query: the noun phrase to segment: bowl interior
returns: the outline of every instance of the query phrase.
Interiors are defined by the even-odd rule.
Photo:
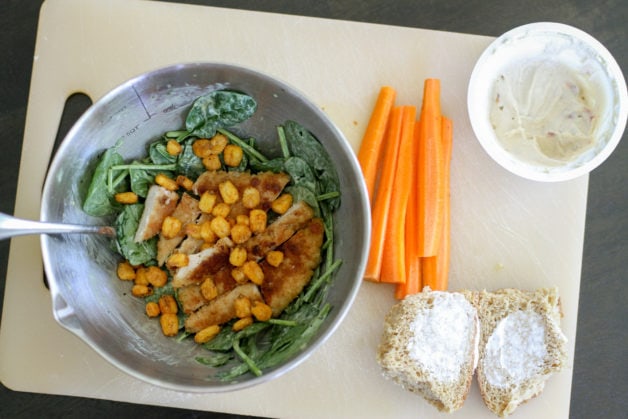
[[[207,352],[192,342],[181,342],[162,336],[158,322],[144,317],[142,301],[131,296],[129,284],[117,279],[114,268],[119,260],[107,238],[85,235],[41,236],[45,270],[52,294],[54,316],[60,324],[76,334],[115,366],[141,380],[172,389],[186,391],[226,391],[245,387],[274,378],[300,363],[331,335],[346,314],[357,293],[366,261],[370,221],[365,188],[356,159],[342,134],[321,111],[290,86],[254,71],[224,64],[194,63],[168,67],[136,77],[115,89],[93,105],[79,120],[65,138],[51,164],[43,192],[41,220],[81,224],[106,224],[114,221],[90,217],[81,210],[95,158],[106,149],[123,140],[119,150],[126,160],[145,155],[145,146],[166,131],[183,128],[186,113],[195,98],[212,90],[226,88],[242,91],[254,97],[258,103],[258,110],[251,119],[234,128],[235,132],[254,136],[262,150],[269,155],[279,155],[280,149],[276,141],[276,126],[292,118],[314,133],[328,151],[336,166],[341,184],[342,204],[336,214],[335,249],[337,255],[343,262],[328,297],[333,309],[320,331],[301,352],[284,364],[264,372],[261,378],[246,374],[232,382],[223,382],[214,377],[217,371],[193,360]]]
[[[541,22],[521,26],[505,33],[490,44],[478,60],[470,78],[468,93],[468,109],[471,125],[478,139],[485,150],[495,161],[508,170],[525,178],[542,181],[558,181],[572,179],[589,172],[603,162],[614,149],[621,138],[625,129],[628,110],[628,99],[624,77],[615,60],[605,47],[589,35],[571,26],[548,22]],[[587,81],[591,87],[590,91],[599,110],[594,146],[570,161],[560,161],[543,157],[524,158],[521,153],[510,150],[498,137],[490,119],[492,105],[496,98],[494,87],[497,80],[510,70],[522,68],[538,63],[551,63],[574,72]]]

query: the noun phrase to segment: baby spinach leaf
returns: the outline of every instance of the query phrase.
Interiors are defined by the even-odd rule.
[[[256,101],[250,96],[239,92],[223,90],[217,90],[209,93],[198,98],[193,104],[188,114],[185,122],[186,128],[191,134],[199,137],[208,138],[214,136],[218,128],[224,128],[229,127],[244,121],[253,115],[257,107]]]
[[[176,163],[177,157],[169,154],[166,148],[167,140],[159,140],[150,144],[148,148],[148,152],[150,160],[155,164],[159,165]]]
[[[134,239],[144,207],[144,204],[133,204],[131,205],[126,205],[116,220],[116,239],[118,252],[134,266],[147,263],[156,258],[157,252],[157,237],[137,243]]]
[[[313,170],[319,182],[321,194],[325,194],[333,192],[339,192],[340,188],[340,182],[334,165],[329,155],[325,149],[315,136],[308,130],[297,122],[288,120],[284,124],[284,129],[289,150],[292,155],[296,155],[306,161]],[[329,200],[329,204],[332,209],[339,208],[341,198],[337,197]]]
[[[193,140],[184,141],[182,151],[176,160],[177,172],[186,176],[192,179],[198,178],[205,170],[201,159],[194,154],[192,146]]]
[[[83,209],[87,214],[98,217],[106,216],[116,213],[120,207],[113,198],[114,194],[120,190],[110,191],[107,185],[108,175],[109,168],[123,163],[123,157],[117,152],[118,144],[117,145],[105,151],[100,158],[95,170],[83,204]],[[117,189],[122,189],[122,183]]]
[[[311,190],[314,195],[318,195],[318,183],[314,173],[308,163],[304,160],[298,157],[289,157],[284,164],[284,170],[290,175],[292,184],[307,188],[307,189]]]

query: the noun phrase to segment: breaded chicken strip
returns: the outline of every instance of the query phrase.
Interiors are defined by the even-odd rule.
[[[178,288],[192,284],[200,284],[206,277],[216,273],[228,264],[230,250],[234,244],[229,238],[225,237],[217,241],[215,245],[195,254],[189,255],[189,261],[188,265],[178,269],[173,274],[173,279],[172,284],[174,288]]]
[[[141,242],[150,239],[160,232],[164,219],[174,211],[180,198],[176,192],[170,191],[159,185],[152,185],[149,189],[145,200],[144,209],[134,239],[135,242]]]
[[[157,246],[157,259],[160,266],[164,264],[168,258],[185,237],[185,227],[189,224],[194,223],[201,213],[198,200],[186,193],[184,193],[175,209],[170,216],[177,218],[183,224],[180,233],[175,237],[169,239],[160,234],[159,240]]]
[[[264,261],[260,264],[264,273],[264,281],[261,286],[261,290],[264,300],[271,308],[274,316],[279,315],[292,300],[297,297],[313,276],[313,272],[321,261],[321,250],[324,234],[324,226],[321,219],[315,218],[310,221],[308,225],[297,232],[278,249],[284,253],[284,259],[278,267],[274,267]]]
[[[238,286],[230,291],[218,297],[191,314],[185,321],[185,330],[190,333],[195,333],[207,327],[214,325],[219,325],[229,321],[236,316],[234,304],[235,300],[240,296],[248,297],[252,302],[263,300],[257,285],[251,283]]]

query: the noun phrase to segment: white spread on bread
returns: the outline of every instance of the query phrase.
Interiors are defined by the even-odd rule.
[[[455,382],[459,377],[461,368],[470,348],[469,330],[476,330],[475,310],[462,294],[442,292],[433,292],[434,300],[430,309],[418,311],[410,329],[415,333],[408,343],[408,350],[409,356],[431,375],[437,382]]]
[[[482,361],[482,366],[487,379],[492,386],[504,388],[513,383],[517,384],[529,379],[540,371],[544,363],[547,353],[545,338],[545,324],[541,315],[531,310],[518,310],[505,317],[498,323],[486,344],[485,355]]]

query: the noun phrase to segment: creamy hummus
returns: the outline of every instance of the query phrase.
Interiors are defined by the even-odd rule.
[[[540,163],[558,165],[573,161],[595,146],[604,101],[592,75],[575,71],[563,63],[545,57],[536,61],[520,62],[505,68],[498,77],[493,87],[490,121],[497,136],[506,150],[518,156],[529,163]]]

